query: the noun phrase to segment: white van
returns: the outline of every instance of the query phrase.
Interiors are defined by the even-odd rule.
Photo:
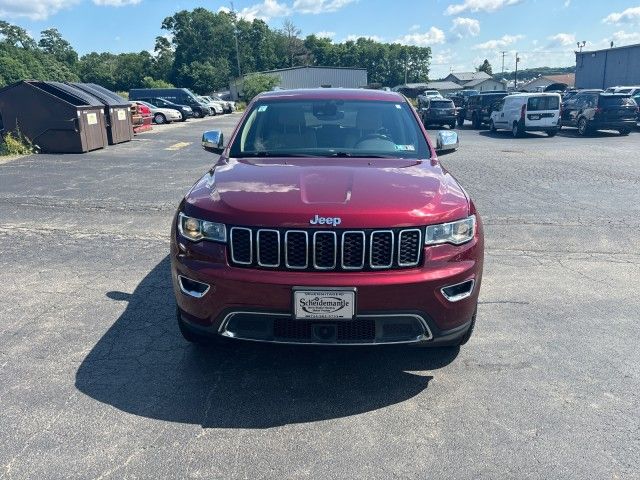
[[[490,118],[490,127],[493,132],[499,129],[511,130],[515,138],[528,131],[545,131],[551,138],[559,132],[560,122],[561,96],[557,93],[521,93],[508,96],[495,103]]]

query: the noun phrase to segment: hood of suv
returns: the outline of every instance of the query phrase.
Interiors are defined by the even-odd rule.
[[[340,218],[340,228],[365,228],[410,226],[444,222],[465,217],[469,212],[469,204],[466,194],[452,176],[436,162],[401,159],[328,159],[296,158],[274,159],[249,159],[221,161],[213,170],[198,181],[186,197],[185,210],[188,215],[235,225],[282,227],[308,227],[314,216]]]

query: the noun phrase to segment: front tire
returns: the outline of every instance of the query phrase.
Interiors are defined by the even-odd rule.
[[[451,129],[455,129],[456,125],[456,124],[455,120],[453,123],[452,121],[449,125],[450,130]]]
[[[584,117],[579,120],[577,127],[578,133],[581,136],[586,136],[590,133],[590,129],[587,121]]]
[[[479,117],[475,114],[473,114],[472,119],[472,127],[475,129],[480,129],[481,127],[481,123]]]
[[[463,117],[458,117],[457,121],[458,127],[462,128],[464,126],[465,118]]]
[[[203,118],[203,112],[199,110],[194,110],[194,117],[199,119],[202,118]]]
[[[549,129],[551,130],[547,130],[547,132],[546,132],[549,137],[553,137],[556,136],[559,130],[560,129]]]
[[[167,120],[164,114],[160,113],[157,113],[154,117],[154,123],[158,124],[158,125],[167,123]]]
[[[630,129],[626,128],[619,130],[619,134],[622,136],[626,136],[630,134]]]

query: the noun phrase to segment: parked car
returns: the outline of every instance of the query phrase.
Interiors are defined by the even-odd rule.
[[[344,345],[416,344],[421,346],[460,345],[469,340],[475,322],[483,262],[483,229],[477,210],[462,187],[438,162],[422,161],[458,147],[458,133],[448,130],[439,132],[434,146],[423,131],[418,115],[403,95],[375,90],[327,89],[268,91],[255,98],[227,144],[221,131],[204,132],[202,146],[219,155],[212,168],[194,185],[179,206],[172,223],[170,257],[179,328],[187,341],[200,342],[207,338],[301,344]]]
[[[234,101],[222,98],[221,96],[216,94],[213,94],[209,96],[214,100],[224,102],[227,108],[226,113],[231,113],[235,111],[236,111],[236,104]]]
[[[224,113],[224,108],[222,102],[215,102],[211,100],[209,100],[205,97],[201,96],[197,96],[198,100],[202,103],[208,106],[211,110],[211,115],[215,116],[215,115]]]
[[[202,96],[203,98],[209,102],[216,103],[220,105],[222,109],[222,113],[231,113],[233,110],[230,102],[221,99],[211,95],[209,96]]]
[[[180,105],[165,99],[161,98],[142,98],[141,101],[148,103],[157,107],[178,110],[181,114],[183,123],[188,118],[192,118],[194,115],[192,108],[186,105]]]
[[[638,93],[632,97],[636,103],[638,105],[639,105],[637,117],[637,126],[639,126],[640,128],[640,93]]]
[[[557,93],[522,93],[507,96],[495,103],[490,116],[490,127],[493,132],[499,129],[510,130],[514,137],[520,137],[524,132],[535,131],[546,132],[548,136],[553,137],[558,133],[560,122],[561,96]]]
[[[632,129],[636,126],[638,106],[629,94],[618,94],[594,92],[580,92],[563,103],[562,126],[574,127],[578,128],[578,134],[584,136],[598,130],[616,130],[622,135],[628,135]]]
[[[144,89],[131,89],[129,92],[129,100],[143,100],[156,105],[156,103],[148,99],[162,98],[175,103],[192,107],[194,117],[201,118],[212,114],[210,107],[198,100],[195,94],[188,89],[184,88],[154,88]]]
[[[153,117],[153,122],[156,124],[160,124],[171,123],[174,121],[182,121],[182,115],[179,111],[175,109],[163,108],[157,107],[153,104],[138,100],[133,102],[135,103],[143,105],[149,108]]]
[[[465,119],[471,121],[473,128],[478,129],[489,122],[493,104],[507,96],[507,91],[499,91],[497,92],[492,92],[480,93],[469,97],[464,110],[459,113],[462,115],[462,123],[459,117],[459,125],[462,126]]]
[[[438,90],[432,89],[434,90],[427,90],[421,95],[428,97],[440,97],[442,96]]]
[[[419,111],[422,121],[425,126],[434,125],[442,126],[447,124],[452,130],[456,125],[456,108],[454,102],[450,99],[434,97],[427,97],[423,103]]]

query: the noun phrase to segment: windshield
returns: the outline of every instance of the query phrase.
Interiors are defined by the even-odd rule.
[[[255,103],[238,132],[230,151],[231,157],[268,156],[383,157],[394,158],[430,158],[429,148],[410,106],[405,102],[322,100],[297,100],[287,101],[266,99]]]

